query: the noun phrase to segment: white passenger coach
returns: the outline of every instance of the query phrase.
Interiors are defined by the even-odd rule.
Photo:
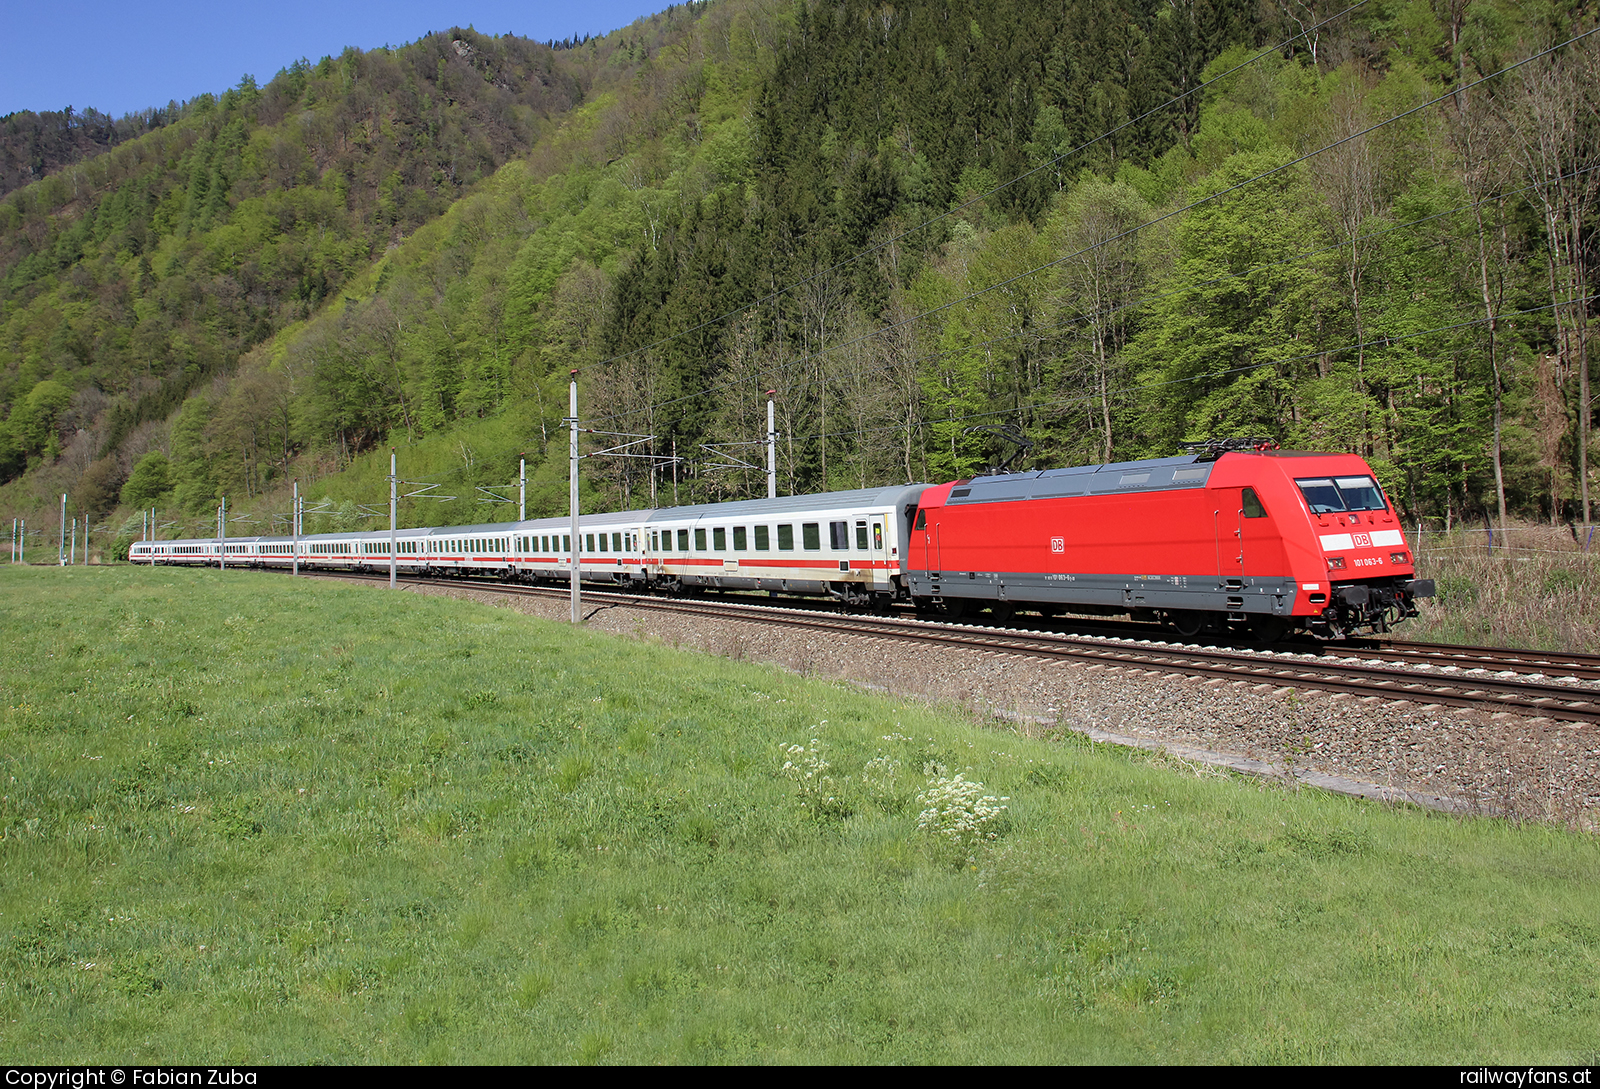
[[[581,516],[577,554],[582,579],[631,589],[681,592],[713,588],[831,596],[854,605],[888,601],[902,587],[905,547],[923,483],[887,488]],[[401,573],[479,575],[519,581],[558,581],[570,578],[571,518],[559,517],[509,523],[399,530],[393,560]],[[132,563],[289,568],[297,557],[303,569],[367,571],[388,570],[391,560],[389,531],[267,537],[136,542],[129,550]]]

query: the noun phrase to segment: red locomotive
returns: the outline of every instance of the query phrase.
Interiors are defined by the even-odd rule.
[[[992,476],[925,489],[908,540],[906,589],[921,607],[950,614],[981,606],[1002,614],[1018,608],[1113,614],[1160,620],[1189,636],[1204,630],[1246,629],[1257,638],[1273,641],[1297,629],[1335,639],[1361,630],[1384,631],[1400,619],[1416,615],[1415,598],[1434,594],[1431,580],[1418,580],[1398,516],[1363,459],[1352,455],[1213,448],[1197,455]]]

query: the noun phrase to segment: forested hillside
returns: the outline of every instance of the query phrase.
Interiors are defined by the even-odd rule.
[[[566,374],[579,368],[583,416],[601,431],[647,436],[663,501],[761,494],[760,474],[719,464],[765,428],[765,390],[777,390],[783,491],[972,475],[1027,442],[1028,467],[1172,453],[1182,440],[1246,434],[1365,455],[1414,517],[1590,519],[1588,313],[1593,304],[1600,66],[1591,4],[1394,0],[1333,7],[1288,0],[1111,0],[869,3],[864,0],[719,0],[672,9],[572,49],[454,30],[404,47],[292,65],[262,88],[247,83],[0,199],[0,510],[40,520],[62,490],[96,520],[156,504],[171,522],[206,520],[222,495],[264,529],[297,478],[318,498],[379,500],[388,445],[400,447],[406,477],[442,482],[460,500],[405,510],[411,523],[505,517],[475,486],[506,483],[527,456],[537,512],[564,504]],[[653,468],[637,458],[585,462],[586,505],[648,504]]]

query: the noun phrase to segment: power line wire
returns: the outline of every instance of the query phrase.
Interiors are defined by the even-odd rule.
[[[1379,336],[1362,342],[1269,359],[1197,375],[1152,382],[1136,382],[1122,387],[1116,392],[1124,394],[1227,377],[1269,367],[1299,362],[1329,354],[1340,354],[1365,348],[1386,347],[1408,340],[1538,313],[1595,300],[1600,294],[1544,305],[1401,334]],[[1021,406],[926,420],[921,427],[1017,415]],[[1026,407],[1036,412],[1051,407],[1084,402],[1097,394],[1078,394],[1032,403]],[[902,431],[902,426],[830,432],[830,437],[858,436]],[[819,434],[793,436],[801,441],[821,438]]]

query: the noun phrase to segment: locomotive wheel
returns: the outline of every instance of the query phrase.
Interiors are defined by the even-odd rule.
[[[952,621],[959,619],[965,611],[966,602],[960,599],[949,600],[936,604],[931,599],[923,598],[916,601],[918,615],[925,619]]]
[[[1258,641],[1265,643],[1275,643],[1282,639],[1289,629],[1289,622],[1282,618],[1265,616],[1252,618],[1249,625],[1252,637]]]
[[[1180,610],[1169,614],[1169,624],[1182,637],[1191,638],[1197,635],[1205,628],[1207,619],[1204,613],[1192,610]]]

